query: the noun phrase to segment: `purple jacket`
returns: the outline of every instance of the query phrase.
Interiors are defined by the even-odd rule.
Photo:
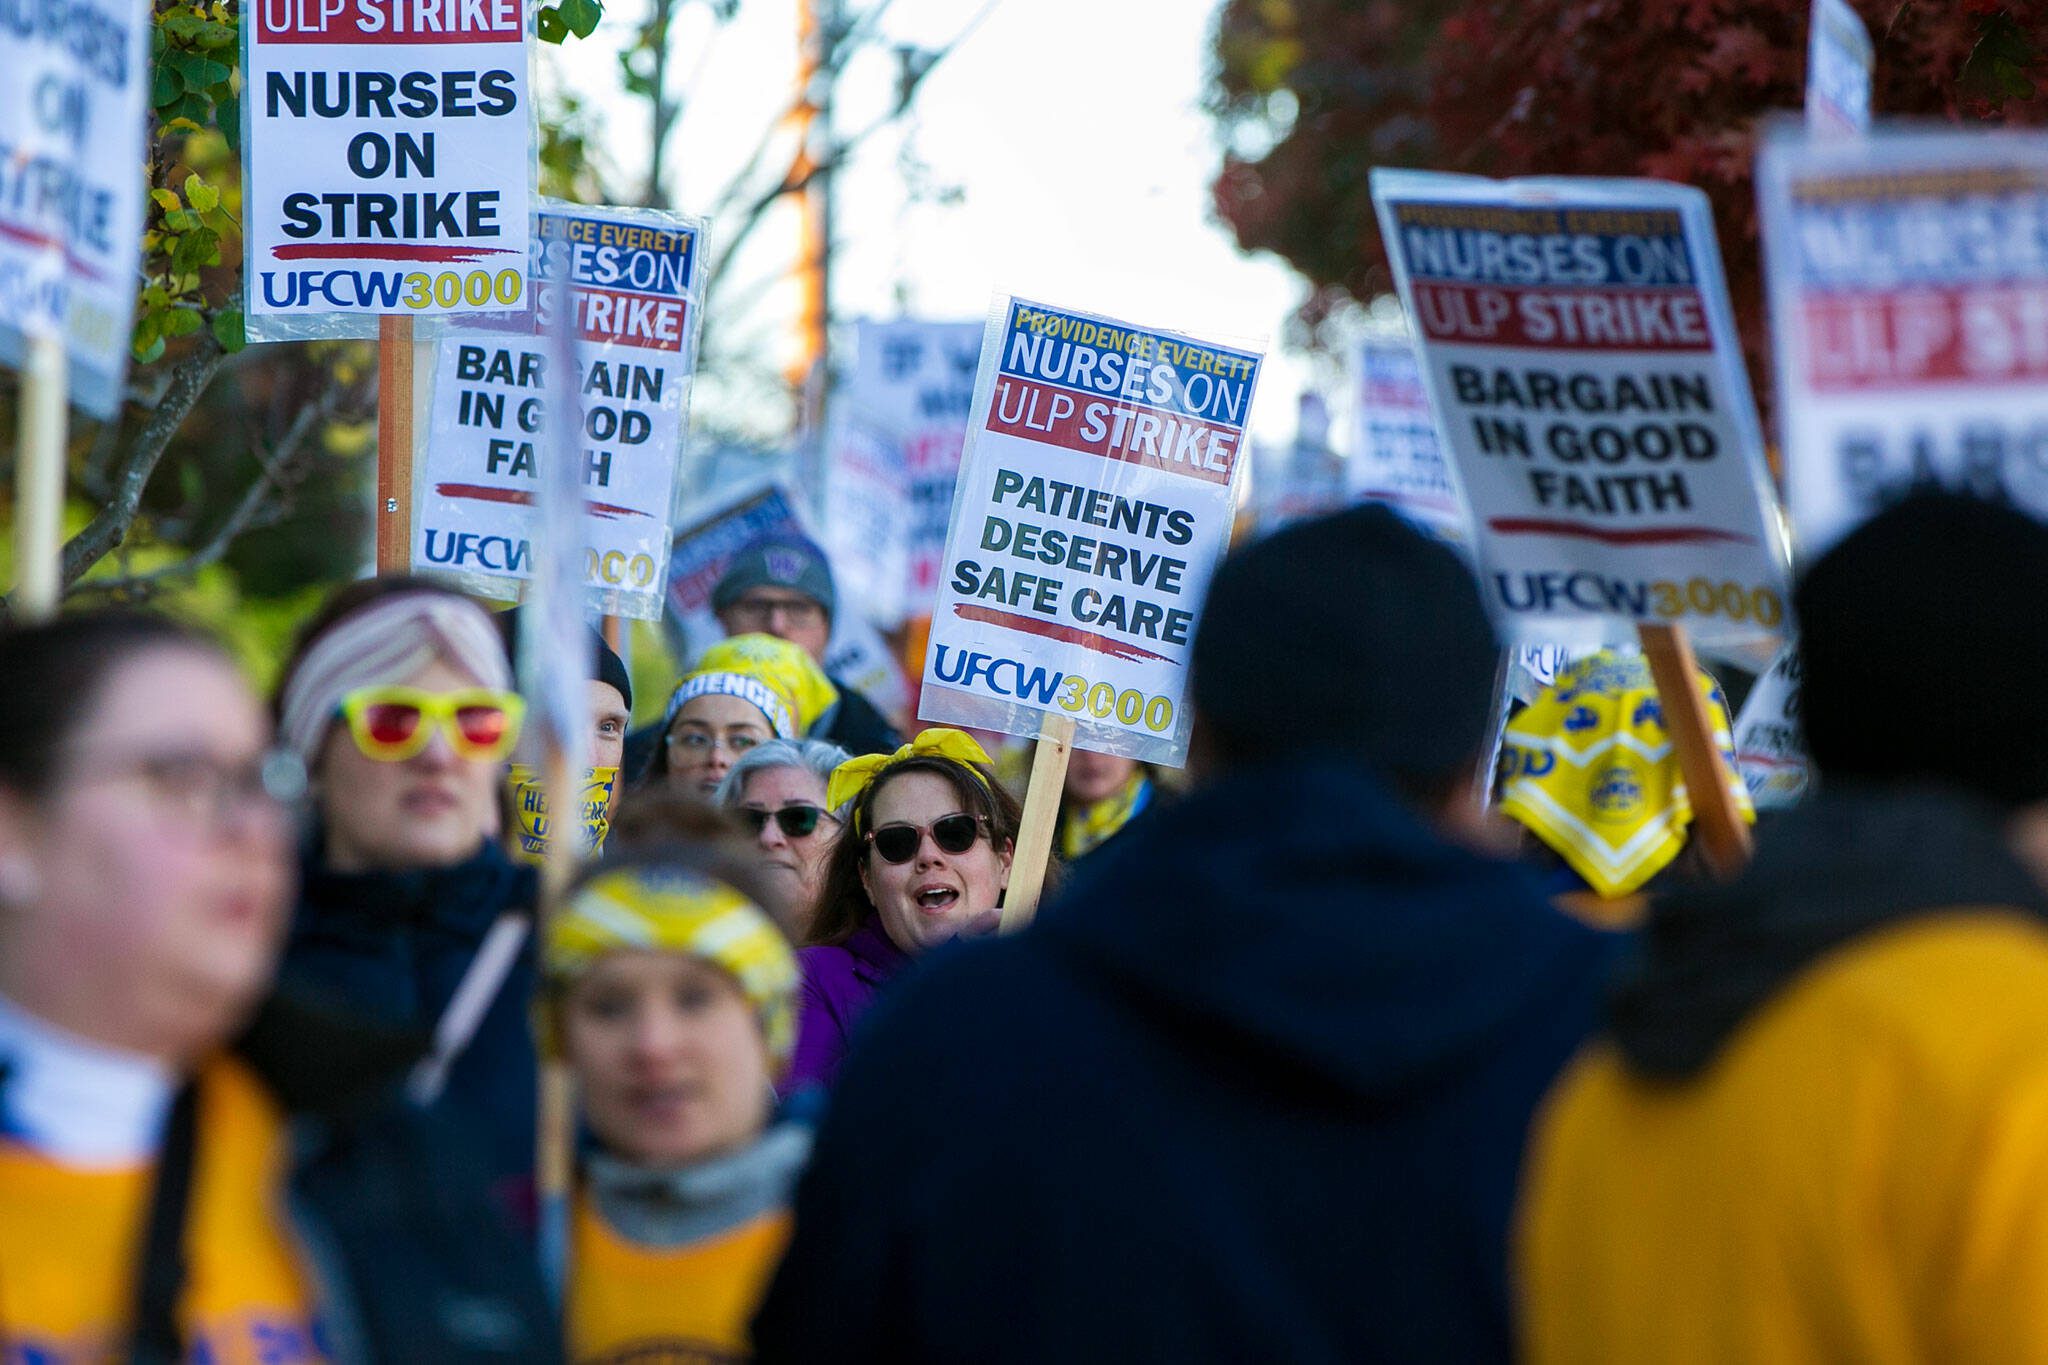
[[[781,1087],[786,1095],[811,1084],[831,1085],[845,1054],[848,1040],[878,990],[912,961],[884,932],[878,917],[871,916],[844,944],[811,946],[800,949],[797,956],[802,975],[799,1028],[791,1068]]]

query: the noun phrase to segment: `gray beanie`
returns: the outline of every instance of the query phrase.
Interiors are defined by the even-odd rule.
[[[822,548],[801,534],[786,533],[761,536],[734,553],[711,596],[712,611],[721,613],[752,588],[777,587],[790,589],[818,601],[828,617],[836,615],[836,592],[829,563]]]

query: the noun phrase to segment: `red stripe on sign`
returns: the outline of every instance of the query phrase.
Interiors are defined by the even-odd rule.
[[[0,236],[35,248],[62,252],[68,271],[95,281],[105,278],[102,272],[66,248],[62,239],[0,221]]]
[[[1702,295],[1690,287],[1525,287],[1432,281],[1414,282],[1415,307],[1425,336],[1447,342],[1563,350],[1708,352],[1713,345]]]
[[[685,344],[687,309],[684,300],[576,285],[572,290],[579,335],[585,340],[680,352]]]
[[[1501,534],[1530,534],[1574,537],[1618,545],[1713,543],[1725,542],[1754,543],[1754,538],[1712,527],[1683,527],[1614,529],[1555,519],[1501,517],[1488,520],[1489,529]]]
[[[511,249],[473,246],[434,246],[406,243],[331,242],[280,245],[271,249],[271,256],[280,260],[315,259],[351,259],[406,260],[442,263],[459,263],[476,261],[486,256],[500,254],[518,254]]]
[[[1059,623],[971,604],[955,604],[953,611],[963,620],[996,625],[1086,648],[1127,662],[1152,661],[1171,662],[1168,657],[1101,635]]]
[[[518,505],[534,505],[534,495],[531,491],[456,483],[439,483],[435,485],[435,494],[446,497]],[[585,509],[593,515],[607,519],[629,516],[641,517],[649,514],[627,507],[597,502],[585,502]]]
[[[263,43],[389,45],[518,42],[524,38],[523,10],[519,0],[248,0],[243,13],[256,12],[259,38]]]
[[[1114,460],[1183,475],[1220,485],[1228,483],[1238,452],[1239,430],[1143,406],[1092,399],[1066,390],[1009,375],[997,378],[986,430]]]
[[[1800,304],[1806,333],[1803,366],[1808,383],[1823,393],[1951,384],[2036,384],[2048,378],[2048,283],[2018,282],[1973,286],[1919,287],[1810,296]]]

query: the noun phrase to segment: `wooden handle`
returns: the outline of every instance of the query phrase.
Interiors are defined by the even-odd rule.
[[[379,395],[377,459],[376,566],[379,574],[407,573],[411,561],[413,514],[414,416],[414,321],[410,315],[382,315],[379,319]]]
[[[1022,929],[1034,917],[1041,896],[1076,726],[1072,717],[1045,713],[1033,762],[1001,917],[1001,931],[1007,933]]]
[[[1707,701],[1697,685],[1697,664],[1688,638],[1679,626],[1644,623],[1638,627],[1642,649],[1658,691],[1666,729],[1673,742],[1693,811],[1693,829],[1711,871],[1725,880],[1734,877],[1747,863],[1752,847],[1750,829],[1742,818],[1729,784],[1733,775],[1721,758]]]

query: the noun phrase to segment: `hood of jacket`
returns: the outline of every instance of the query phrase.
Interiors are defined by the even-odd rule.
[[[1105,979],[1115,993],[1165,1026],[1252,1060],[1248,1074],[1304,1074],[1378,1100],[1458,1078],[1492,1054],[1524,1017],[1554,1009],[1567,993],[1584,993],[1612,938],[1569,919],[1548,904],[1528,870],[1473,853],[1438,836],[1368,772],[1331,763],[1290,762],[1236,772],[1133,822],[1043,915],[1036,930],[1050,950]]]
[[[1981,798],[1939,787],[1830,786],[1809,801],[1774,819],[1749,867],[1732,883],[1673,894],[1658,901],[1614,992],[1609,1011],[1611,1032],[1630,1069],[1645,1076],[1681,1080],[1704,1069],[1743,1022],[1821,955],[1861,934],[1913,917],[1957,909],[2005,908],[2048,914],[2048,898],[2007,846],[2004,813]]]

